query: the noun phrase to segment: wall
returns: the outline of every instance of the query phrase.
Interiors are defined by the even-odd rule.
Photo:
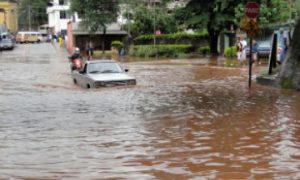
[[[17,8],[17,4],[12,2],[0,2],[0,8],[3,8],[5,10],[5,14],[4,12],[0,12],[0,24],[4,24],[7,28],[8,29],[13,33],[18,31],[18,25]]]

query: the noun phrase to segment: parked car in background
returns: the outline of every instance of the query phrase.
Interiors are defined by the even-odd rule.
[[[258,57],[259,59],[264,58],[269,58],[269,57],[271,53],[272,45],[272,38],[269,38],[269,39],[261,41],[257,41],[258,45]],[[279,59],[280,58],[281,48],[278,44],[277,46],[277,59]],[[247,57],[249,57],[250,50],[250,46],[248,46],[247,45],[246,50]]]
[[[9,38],[5,38],[1,40],[0,43],[0,48],[6,50],[13,50],[15,46],[15,43],[13,39]]]
[[[107,86],[124,85],[135,85],[137,80],[133,77],[127,74],[128,70],[127,69],[123,70],[118,63],[113,60],[93,60],[91,61],[87,61],[84,66],[82,70],[76,70],[72,71],[72,78],[74,83],[86,88],[95,88]]]
[[[16,42],[19,43],[37,43],[42,42],[43,38],[41,33],[40,32],[32,31],[21,31],[17,33],[16,38]]]

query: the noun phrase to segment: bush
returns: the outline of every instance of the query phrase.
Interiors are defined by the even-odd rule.
[[[232,47],[225,48],[225,50],[224,54],[226,58],[232,58],[236,57],[237,51],[236,46],[232,46]]]
[[[121,49],[119,48],[123,47],[123,43],[120,41],[112,41],[111,46],[112,47],[116,48],[117,49]]]
[[[188,42],[193,41],[200,41],[208,38],[208,34],[207,31],[204,32],[192,34],[184,33],[165,34],[163,34],[158,37],[156,37],[159,41],[163,41],[163,42],[171,44],[176,43]],[[149,34],[145,35],[141,35],[134,39],[134,43],[137,44],[148,44],[152,42],[153,42],[154,36],[155,35]]]
[[[129,53],[130,55],[135,56],[148,58],[151,57],[155,57],[157,52],[157,54],[158,56],[163,57],[178,57],[179,54],[187,53],[191,51],[192,47],[192,45],[188,45],[183,44],[179,45],[156,45],[154,48],[154,45],[137,45],[132,48]]]
[[[206,46],[199,47],[197,50],[198,54],[199,52],[200,54],[205,56],[206,55],[210,53],[210,49],[209,46],[206,45]]]

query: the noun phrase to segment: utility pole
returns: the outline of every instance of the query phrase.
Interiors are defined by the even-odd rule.
[[[153,4],[154,10],[154,16],[153,14],[154,19],[153,17],[154,22],[153,23],[154,27],[153,31],[154,37],[154,49],[156,45],[156,38],[155,34],[156,28],[156,5],[155,0],[153,0],[154,6]]]
[[[131,35],[130,34],[130,29],[131,31],[130,26],[129,17],[130,19],[129,14],[129,8],[130,10],[128,0],[126,0],[127,8],[127,28],[129,38]]]

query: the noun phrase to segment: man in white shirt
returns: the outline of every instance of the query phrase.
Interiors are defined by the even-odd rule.
[[[241,42],[240,40],[242,47],[242,51],[240,60],[243,61],[247,60],[246,59],[246,52],[247,42],[242,36],[241,38]]]

